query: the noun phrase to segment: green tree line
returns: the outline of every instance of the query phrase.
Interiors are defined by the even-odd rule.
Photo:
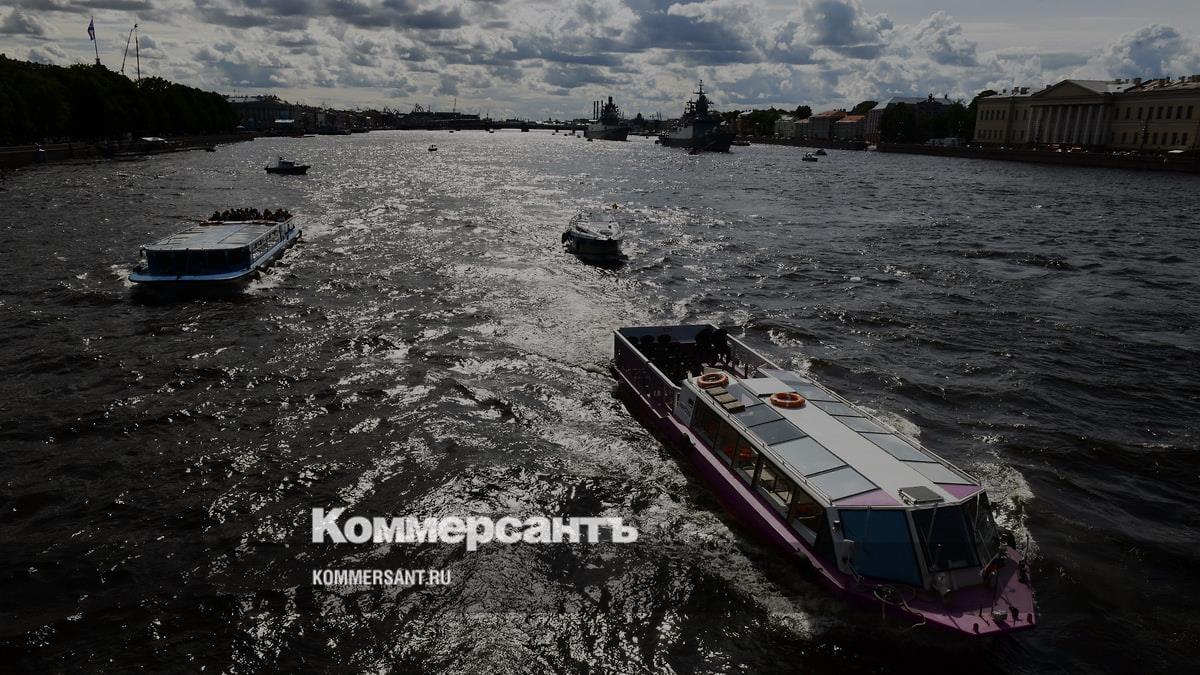
[[[222,95],[152,77],[137,82],[99,65],[54,66],[9,59],[0,53],[0,145],[26,144],[64,139],[91,141],[120,138],[126,135],[176,135],[222,133],[236,130],[238,115]]]

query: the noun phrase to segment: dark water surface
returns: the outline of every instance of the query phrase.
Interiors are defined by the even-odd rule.
[[[28,671],[126,670],[248,672],[266,669],[407,672],[892,672],[950,668],[975,673],[1188,671],[1200,656],[1200,533],[1197,438],[1200,427],[1200,215],[1194,177],[836,151],[812,166],[795,149],[755,146],[724,156],[689,156],[642,140],[592,144],[548,133],[398,133],[264,140],[198,153],[21,171],[0,184],[0,663]],[[726,324],[785,366],[803,369],[981,477],[1033,557],[1041,625],[1030,633],[971,644],[881,621],[876,611],[848,607],[727,522],[704,488],[638,425],[612,395],[610,330],[621,325],[709,321]],[[236,205],[287,207],[305,218],[305,241],[241,299],[164,304],[133,303],[126,280],[139,246],[180,229],[180,221]],[[310,545],[310,508],[340,506],[360,515],[621,516],[642,531],[637,546],[488,545],[473,553],[455,547]],[[631,263],[616,271],[587,267],[560,252],[559,234],[577,209],[613,201],[629,207]],[[310,569],[449,568],[456,581],[448,587],[340,589],[312,587]],[[280,152],[313,163],[312,176],[267,176],[260,167]]]

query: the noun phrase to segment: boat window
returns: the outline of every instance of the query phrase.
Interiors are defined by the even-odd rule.
[[[815,533],[819,531],[823,513],[821,505],[802,489],[796,489],[794,493],[794,498],[788,512],[788,520],[795,528],[803,533],[806,530]]]
[[[970,567],[976,564],[977,559],[973,543],[969,537],[966,519],[961,506],[946,506],[936,508],[913,511],[913,519],[928,568],[932,571],[956,569]]]
[[[855,573],[862,576],[904,583],[915,586],[923,586],[920,569],[915,554],[906,511],[898,509],[838,509],[844,538],[855,541],[851,563]]]
[[[998,531],[986,493],[981,494],[965,503],[963,507],[971,524],[971,529],[980,561],[989,559],[994,555],[999,546]]]
[[[784,475],[782,471],[765,459],[759,474],[757,485],[761,488],[761,493],[765,495],[779,513],[785,513],[792,501],[792,495],[794,491],[794,483]]]
[[[745,443],[744,439],[727,424],[721,423],[718,435],[718,439],[715,447],[718,450],[720,458],[727,463],[731,461],[735,454],[735,450],[739,441]]]
[[[752,483],[759,460],[759,455],[758,451],[747,443],[739,443],[738,451],[734,461],[734,466],[737,470],[748,483]]]
[[[721,425],[721,421],[715,412],[712,411],[707,405],[697,402],[697,409],[693,417],[692,424],[692,430],[707,444],[711,446],[715,444],[718,432]]]

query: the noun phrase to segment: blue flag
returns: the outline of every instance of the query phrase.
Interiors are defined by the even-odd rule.
[[[90,39],[93,41],[95,40],[94,19],[90,19],[87,31]]]

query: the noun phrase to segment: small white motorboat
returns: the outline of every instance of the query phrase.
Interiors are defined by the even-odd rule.
[[[813,153],[809,152],[804,155],[801,159],[806,162],[818,162],[818,157]]]
[[[278,157],[276,164],[265,167],[266,173],[290,175],[305,175],[310,167],[310,165],[304,164],[299,164],[292,160],[287,160],[282,157]]]
[[[617,218],[617,207],[615,203],[611,208],[583,212],[572,218],[568,230],[562,234],[562,241],[567,251],[585,260],[608,262],[620,261],[624,259],[621,250],[624,233],[623,229]]]

